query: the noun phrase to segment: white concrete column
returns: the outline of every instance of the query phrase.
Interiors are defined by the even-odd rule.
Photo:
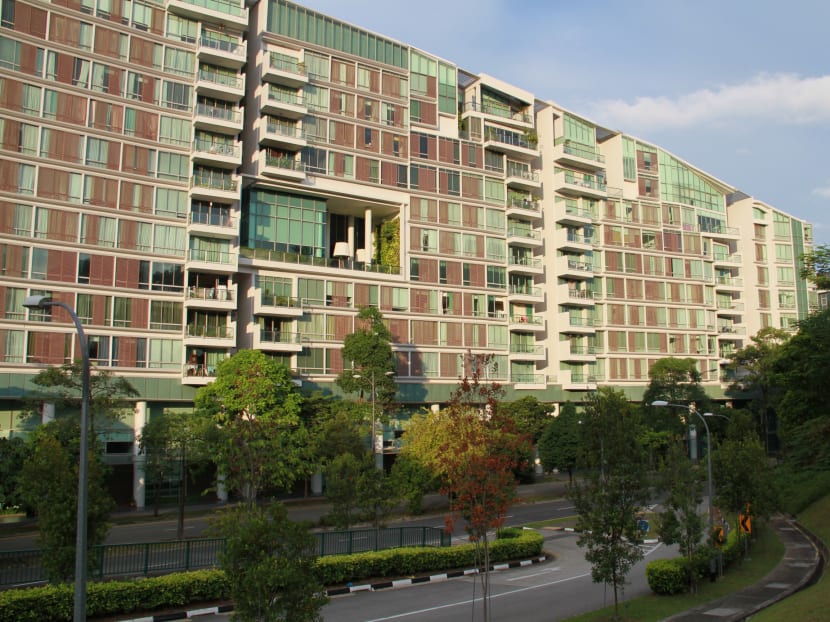
[[[51,402],[45,402],[42,404],[41,415],[41,424],[47,424],[55,419],[55,404]]]
[[[133,445],[133,497],[136,509],[145,508],[146,496],[145,465],[146,459],[145,455],[140,452],[140,447],[138,439],[147,421],[147,401],[140,401],[135,404],[134,410],[133,429],[135,441]]]
[[[371,208],[367,207],[364,210],[364,242],[366,257],[366,263],[371,264],[373,260],[374,242],[373,214]]]
[[[312,495],[318,496],[323,494],[323,477],[322,473],[318,472],[313,474],[310,479],[311,491]]]

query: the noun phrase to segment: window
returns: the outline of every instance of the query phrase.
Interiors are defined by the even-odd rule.
[[[153,262],[152,269],[152,276],[151,289],[158,291],[174,291],[179,292],[183,291],[184,279],[183,267],[181,264],[162,262]]]
[[[89,137],[87,139],[85,164],[89,166],[93,166],[101,168],[106,168],[108,161],[109,142],[105,140]]]
[[[181,364],[182,340],[166,339],[149,339],[149,354],[148,367],[174,369],[179,368]]]
[[[150,303],[150,321],[149,326],[151,330],[181,330],[183,314],[182,309],[182,303],[175,301],[154,301]]]

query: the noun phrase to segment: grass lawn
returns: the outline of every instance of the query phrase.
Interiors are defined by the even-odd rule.
[[[800,622],[819,622],[827,620],[830,609],[830,595],[827,590],[830,582],[825,574],[816,584],[760,612],[753,617],[753,622],[777,622],[781,620],[796,620]],[[830,510],[830,495],[813,504],[798,517],[799,522],[825,543],[830,542],[830,521],[827,517]]]
[[[698,594],[692,595],[662,596],[652,595],[631,599],[620,604],[620,620],[622,622],[648,622],[660,620],[672,615],[726,595],[758,581],[770,571],[780,560],[784,551],[783,545],[774,532],[768,529],[761,529],[752,544],[750,560],[725,569],[724,575],[717,583],[701,582]],[[568,622],[606,622],[614,619],[613,606],[571,618]],[[770,618],[768,621],[785,619],[784,617]],[[795,617],[800,621],[808,618]],[[753,617],[753,622],[762,618]]]

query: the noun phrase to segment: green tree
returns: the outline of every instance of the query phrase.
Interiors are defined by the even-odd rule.
[[[551,471],[556,468],[561,472],[568,472],[569,482],[572,484],[580,443],[580,419],[574,404],[568,402],[561,406],[559,414],[548,422],[538,444],[539,457],[545,471]]]
[[[215,381],[199,389],[195,398],[196,411],[214,424],[205,428],[214,431],[209,441],[214,459],[228,489],[239,492],[247,503],[252,504],[264,488],[288,489],[296,479],[310,474],[313,463],[309,453],[309,435],[300,418],[302,398],[293,382],[289,368],[260,352],[252,350],[242,350],[219,364]]]
[[[803,267],[800,271],[800,276],[809,280],[815,284],[818,289],[825,290],[830,289],[830,245],[819,245],[809,252],[802,256]]]
[[[674,432],[681,432],[683,424],[672,409],[652,407],[652,401],[663,400],[671,403],[684,405],[696,402],[699,412],[710,411],[710,400],[701,384],[701,375],[697,368],[697,361],[692,358],[665,357],[656,361],[649,370],[649,384],[644,394],[643,401],[645,412],[649,426],[656,430],[664,430]]]
[[[28,439],[29,454],[23,466],[20,481],[20,490],[26,504],[33,509],[38,519],[38,544],[42,552],[42,563],[48,580],[53,583],[70,581],[74,578],[80,426],[77,417],[62,417],[37,428]],[[100,442],[91,436],[88,457],[87,543],[89,568],[96,562],[91,548],[103,543],[109,530],[108,517],[115,505],[107,490],[108,469],[102,459]]]
[[[548,413],[552,410],[550,406],[539,402],[535,396],[526,396],[515,401],[502,404],[501,408],[513,418],[517,432],[528,436],[534,445],[538,443],[548,423],[552,420]]]
[[[234,605],[234,619],[246,622],[316,622],[322,619],[320,610],[328,600],[315,570],[316,541],[307,524],[294,523],[288,519],[285,507],[281,503],[272,502],[264,508],[257,505],[243,505],[223,510],[211,526],[212,533],[226,539],[226,547],[219,560],[229,581]]]
[[[591,563],[593,581],[610,584],[614,591],[615,619],[618,619],[619,592],[631,567],[644,556],[637,544],[640,537],[637,522],[638,515],[647,502],[649,489],[646,468],[645,454],[639,442],[640,426],[636,411],[621,392],[610,388],[602,388],[589,398],[582,416],[579,467],[586,469],[585,475],[569,487],[569,497],[573,502],[578,515],[577,528],[580,532],[578,544],[587,548],[586,559]]]
[[[701,471],[699,465],[692,465],[682,445],[675,443],[670,446],[662,462],[659,471],[658,487],[667,493],[662,503],[663,511],[659,513],[657,523],[657,532],[662,542],[668,545],[678,544],[682,554],[691,561],[706,531],[704,517],[697,511],[703,500],[702,479],[705,475]],[[690,589],[695,590],[698,578],[694,571],[694,564],[687,564],[688,582]]]
[[[20,474],[27,455],[27,449],[24,441],[20,436],[10,438],[0,438],[0,510],[17,507],[23,505],[22,491],[19,485]]]
[[[358,495],[359,479],[366,466],[366,458],[348,453],[343,453],[333,458],[328,464],[325,470],[326,480],[326,499],[332,506],[325,520],[339,529],[347,529],[357,521],[360,515]]]
[[[421,514],[423,510],[423,499],[425,494],[439,489],[439,482],[430,470],[422,463],[408,454],[399,454],[392,467],[390,475],[390,481],[392,486],[398,493],[400,497],[406,501],[408,513],[414,515]]]
[[[89,404],[90,424],[90,438],[95,437],[96,426],[105,426],[110,422],[119,420],[125,412],[132,408],[131,398],[138,397],[139,393],[125,377],[115,375],[108,370],[96,366],[90,373],[90,400]],[[43,390],[31,400],[29,405],[34,411],[44,402],[53,402],[57,411],[68,410],[80,412],[83,376],[81,362],[76,362],[58,367],[52,367],[41,370],[31,381]]]
[[[735,514],[744,510],[747,503],[751,503],[751,514],[766,519],[778,508],[778,496],[775,484],[776,480],[774,470],[767,458],[766,453],[757,436],[750,413],[743,411],[732,411],[727,429],[727,436],[713,450],[712,460],[715,485],[715,504],[730,513]]]
[[[374,398],[382,410],[393,402],[397,389],[394,378],[396,367],[391,345],[392,335],[384,323],[382,313],[375,307],[362,307],[358,313],[356,330],[345,337],[342,352],[344,363],[344,370],[337,376],[336,383],[346,393],[357,392],[371,400],[374,387]]]
[[[778,389],[774,371],[777,357],[782,347],[790,340],[790,334],[778,328],[768,327],[762,329],[751,338],[751,343],[732,354],[730,367],[734,372],[736,377],[731,388],[753,395],[752,410],[756,414],[760,436],[763,440],[767,452],[773,449],[770,445],[770,414],[773,407],[773,398]]]

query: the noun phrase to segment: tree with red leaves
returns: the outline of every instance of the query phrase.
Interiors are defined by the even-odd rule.
[[[483,619],[489,620],[489,534],[503,525],[507,512],[515,498],[516,472],[531,455],[532,448],[531,439],[517,431],[513,418],[499,411],[499,398],[504,394],[499,384],[486,382],[486,374],[490,356],[478,356],[469,366],[471,376],[463,378],[443,410],[415,417],[404,438],[403,452],[426,466],[440,478],[443,492],[451,498],[451,511],[446,520],[447,531],[451,531],[456,520],[463,519],[471,541],[477,545],[482,567]]]

